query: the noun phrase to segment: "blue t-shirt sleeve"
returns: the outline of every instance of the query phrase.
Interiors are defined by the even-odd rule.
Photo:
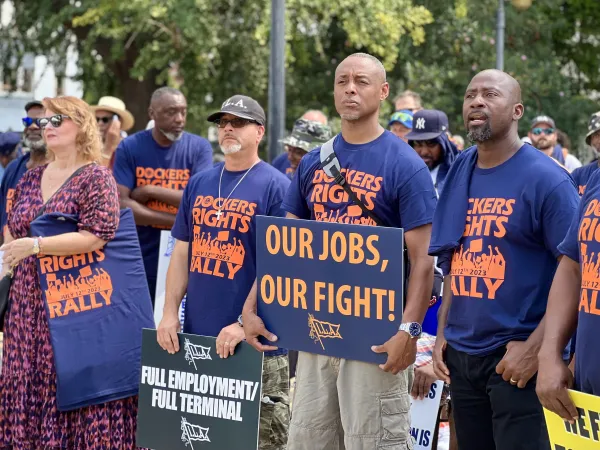
[[[583,209],[583,202],[581,202],[577,212],[574,216],[566,235],[564,239],[561,243],[558,248],[559,253],[566,256],[575,261],[579,263],[578,235],[578,231],[582,213]]]
[[[191,207],[193,184],[191,181],[184,190],[182,200],[179,206],[175,221],[170,234],[176,239],[182,241],[189,242],[190,234],[190,211]]]
[[[201,138],[198,143],[200,148],[198,158],[194,162],[192,170],[192,175],[193,175],[199,172],[213,167],[213,150],[211,145],[207,139]]]
[[[557,259],[561,254],[559,246],[564,240],[576,214],[579,203],[579,197],[575,188],[571,180],[565,180],[556,186],[545,199],[542,206],[542,228],[545,245],[553,254]]]
[[[117,184],[124,186],[131,190],[135,188],[136,177],[135,166],[125,143],[126,140],[122,140],[116,151],[113,173]]]
[[[270,191],[269,205],[267,211],[267,216],[280,217],[285,217],[286,211],[282,207],[283,202],[287,191],[290,184],[289,180],[282,177],[277,179],[272,183],[272,187]]]
[[[303,193],[304,180],[307,175],[308,169],[306,162],[307,158],[305,156],[301,161],[288,189],[282,205],[283,210],[292,214],[301,219],[310,219],[311,213],[305,198],[304,191]]]
[[[416,228],[423,225],[432,223],[433,216],[437,201],[435,190],[431,176],[427,167],[423,167],[399,187],[398,194],[399,210],[402,228],[406,231]]]

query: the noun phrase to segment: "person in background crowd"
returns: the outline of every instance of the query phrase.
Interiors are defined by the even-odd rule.
[[[600,111],[593,114],[590,118],[588,126],[588,132],[586,136],[586,144],[591,147],[595,157],[593,161],[582,167],[576,169],[570,174],[578,188],[579,195],[582,196],[584,194],[588,181],[595,170],[599,167],[600,163]]]
[[[178,313],[183,296],[187,293],[185,313],[184,332],[216,337],[217,354],[222,358],[233,355],[235,348],[245,338],[241,317],[242,308],[256,276],[256,215],[284,217],[281,202],[290,183],[289,178],[258,158],[258,146],[265,133],[265,115],[262,107],[249,96],[235,95],[224,102],[220,111],[209,116],[208,120],[217,124],[219,144],[225,156],[225,162],[194,176],[185,189],[172,233],[176,240],[167,275],[167,294],[162,322],[158,326],[157,339],[162,348],[171,353],[179,351],[178,336],[180,325]],[[259,446],[260,450],[283,450],[287,442],[287,432],[289,421],[289,378],[287,352],[281,349],[266,354],[264,358]],[[231,253],[230,247],[234,248],[230,275],[224,277],[216,272],[220,256]],[[196,262],[196,252],[208,252],[204,258],[216,271],[203,271]],[[219,241],[221,249],[214,246],[215,239]],[[196,202],[200,198],[211,201],[200,203]],[[251,207],[239,209],[242,203]],[[243,219],[235,219],[241,214]]]
[[[567,152],[568,155],[570,153],[571,145],[571,141],[567,134],[563,131],[558,129],[556,130],[557,136],[557,144],[561,146],[563,150]]]
[[[381,177],[383,184],[374,199],[372,212],[384,226],[403,227],[411,266],[406,303],[399,331],[382,345],[373,345],[374,353],[387,353],[387,362],[381,365],[300,352],[298,364],[300,372],[297,378],[287,450],[371,450],[377,448],[411,448],[408,390],[412,380],[412,365],[415,360],[421,324],[430,299],[433,279],[433,258],[426,255],[430,234],[430,226],[436,202],[435,190],[425,164],[408,145],[380,125],[378,119],[381,102],[387,98],[389,90],[384,67],[378,59],[368,54],[358,53],[345,58],[335,70],[334,96],[336,109],[342,118],[342,131],[333,144],[342,169],[362,171],[371,178]],[[283,204],[289,218],[328,221],[345,216],[352,200],[331,201],[327,199],[315,200],[314,193],[323,188],[329,189],[336,181],[314,176],[321,169],[320,152],[315,149],[302,159]],[[246,341],[262,352],[276,347],[262,345],[256,336],[261,335],[274,343],[277,338],[265,329],[263,322],[256,314],[256,282],[244,306],[243,318]],[[374,225],[374,220],[363,213],[354,222]]]
[[[17,158],[17,147],[21,141],[21,137],[19,133],[13,132],[6,132],[4,133],[0,133],[0,184],[4,176],[5,171],[9,164]]]
[[[394,99],[393,103],[396,111],[408,110],[414,113],[422,109],[422,103],[421,96],[415,92],[409,90],[405,90]]]
[[[463,151],[464,149],[465,144],[464,139],[462,136],[458,135],[453,135],[449,138],[454,144],[459,152]]]
[[[407,142],[406,135],[411,131],[413,123],[413,113],[409,110],[404,110],[400,111],[397,111],[392,114],[388,123],[388,130],[406,142]]]
[[[281,172],[289,176],[293,174],[294,170],[292,170],[290,160],[287,153],[288,152],[284,152],[276,157],[271,163],[271,165]],[[318,110],[307,110],[300,118],[306,120],[320,123],[324,125],[328,125],[328,120],[324,113]]]
[[[4,246],[3,271],[13,266],[14,274],[10,294],[10,305],[5,322],[2,373],[0,380],[0,448],[19,450],[62,448],[88,450],[135,450],[137,396],[64,412],[57,410],[55,362],[36,263],[38,254],[65,256],[88,253],[101,248],[115,236],[119,219],[119,203],[116,183],[110,171],[94,163],[101,158],[101,146],[96,121],[87,103],[74,97],[44,98],[45,115],[38,120],[52,161],[28,171],[19,182],[14,197],[14,205],[9,214]],[[79,232],[41,238],[28,237],[31,222],[44,205],[44,213],[78,214],[80,226]],[[84,169],[69,179],[79,168]],[[52,195],[60,189],[59,195]]]
[[[463,116],[469,139],[477,144],[458,156],[446,180],[446,188],[442,190],[434,218],[430,254],[436,256],[445,276],[443,300],[440,311],[438,331],[433,356],[435,374],[450,385],[457,436],[461,450],[548,450],[549,442],[543,411],[535,391],[538,354],[544,332],[548,293],[560,254],[558,247],[566,233],[579,203],[577,192],[567,171],[532,147],[521,143],[518,134],[518,123],[524,112],[519,83],[508,74],[497,70],[486,70],[476,75],[467,87],[463,105]]]
[[[111,168],[114,166],[115,152],[122,139],[127,136],[125,132],[131,129],[135,123],[133,115],[127,110],[123,101],[115,97],[106,96],[99,99],[97,105],[91,106],[92,110],[95,114],[103,144],[102,158],[101,163],[106,166]]]
[[[313,149],[331,139],[331,131],[330,127],[319,122],[309,120],[301,118],[296,121],[290,135],[280,141],[285,147],[290,164],[291,171],[291,175],[296,172],[298,166],[302,158]]]
[[[547,155],[553,158],[565,167],[570,172],[577,168],[582,166],[581,162],[558,143],[558,135],[554,120],[548,116],[538,116],[532,121],[528,137],[531,139],[532,145]]]
[[[415,113],[413,119],[413,130],[405,136],[407,140],[423,160],[429,169],[431,177],[438,193],[443,189],[446,176],[458,154],[458,150],[448,137],[448,118],[444,112],[437,110],[422,110]]]
[[[24,127],[22,142],[23,149],[25,150],[24,154],[9,164],[5,172],[4,177],[0,186],[0,229],[4,230],[9,212],[14,202],[14,194],[18,183],[26,171],[47,163],[46,147],[41,130],[37,121],[43,116],[43,106],[41,102],[37,101],[32,101],[25,105],[26,116],[22,119]]]
[[[155,121],[155,127],[137,133],[124,139],[118,146],[114,167],[114,175],[118,185],[122,209],[129,206],[133,211],[138,229],[138,234],[151,296],[153,300],[155,296],[159,246],[161,229],[172,229],[184,189],[192,175],[212,166],[212,147],[206,139],[184,131],[187,113],[187,103],[183,94],[177,89],[165,87],[156,90],[152,96],[149,111],[150,118]]]

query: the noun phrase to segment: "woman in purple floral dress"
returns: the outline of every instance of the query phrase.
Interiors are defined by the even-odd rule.
[[[50,255],[69,255],[90,252],[104,246],[106,242],[114,238],[119,219],[119,203],[116,184],[110,171],[94,163],[100,158],[100,144],[96,121],[86,102],[72,97],[44,99],[45,117],[41,123],[51,162],[27,172],[17,186],[13,207],[8,218],[8,229],[5,233],[4,267],[14,267],[14,275],[10,293],[10,308],[5,320],[3,365],[0,380],[0,450],[48,450],[52,449],[93,450],[135,450],[137,398],[131,397],[66,412],[58,412],[56,400],[56,374],[48,324],[37,270],[35,253]],[[79,231],[40,239],[28,237],[29,225],[45,204],[44,213],[56,212],[79,215]],[[81,171],[68,181],[70,176],[81,167]]]

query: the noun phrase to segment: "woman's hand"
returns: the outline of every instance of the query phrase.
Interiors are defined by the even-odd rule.
[[[27,237],[25,238],[20,238],[3,245],[0,250],[4,252],[3,259],[3,267],[12,267],[18,264],[22,260],[33,254],[34,240],[35,239]]]

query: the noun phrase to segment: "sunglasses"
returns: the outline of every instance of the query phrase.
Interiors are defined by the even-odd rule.
[[[235,118],[233,119],[219,119],[214,121],[218,128],[225,128],[229,123],[234,128],[242,128],[251,123],[258,124],[258,122],[252,120],[241,118]]]
[[[106,124],[113,120],[112,117],[96,117],[97,123],[103,122],[102,123]]]
[[[554,128],[541,128],[537,127],[539,128],[535,128],[532,130],[532,134],[538,136],[542,134],[543,133],[547,135],[550,135],[554,133],[555,132]]]
[[[39,127],[43,129],[49,124],[51,124],[53,128],[57,128],[60,127],[63,122],[64,119],[68,119],[70,117],[65,115],[59,114],[50,117],[46,117],[38,119],[38,123]]]
[[[36,124],[39,128],[39,119],[36,119],[28,117],[23,117],[22,120],[23,125],[25,128],[29,128],[32,124]]]

